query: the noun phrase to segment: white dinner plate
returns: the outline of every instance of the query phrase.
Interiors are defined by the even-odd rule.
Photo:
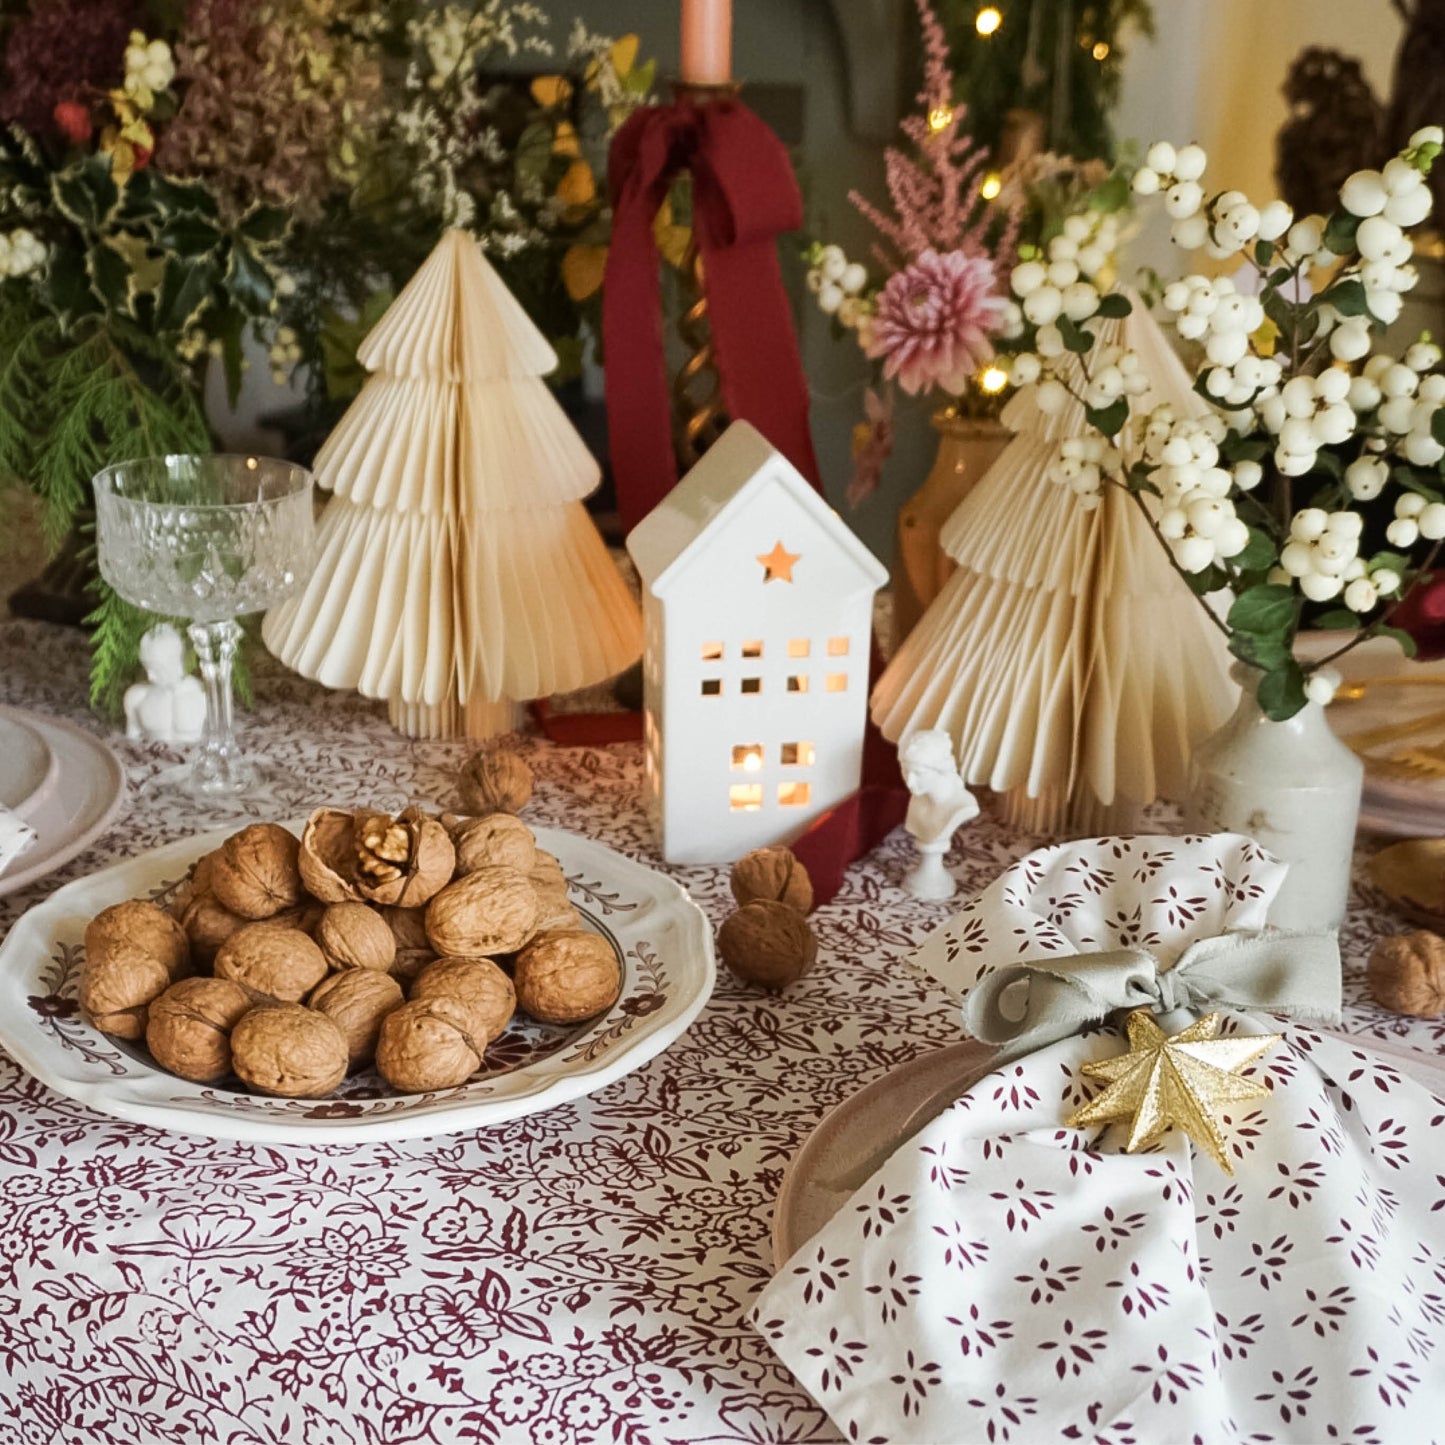
[[[37,834],[37,841],[0,874],[0,896],[16,891],[56,870],[82,852],[114,823],[125,798],[125,772],[120,759],[101,740],[71,724],[42,714],[1,708],[3,719],[21,722],[44,742],[51,759],[47,780],[26,804],[22,815]]]
[[[1364,695],[1351,701],[1346,694],[1330,705],[1327,715],[1337,735],[1346,742],[1384,726],[1437,717],[1427,728],[1361,750],[1366,770],[1359,826],[1365,831],[1393,837],[1410,838],[1445,834],[1445,661],[1418,663],[1406,659],[1395,642],[1383,638],[1370,640],[1334,663],[1346,684],[1365,685]],[[1442,747],[1436,773],[1401,765],[1413,751]],[[1320,649],[1337,647],[1342,639],[1332,634],[1308,634],[1308,650],[1322,656]]]
[[[570,1029],[550,1028],[518,1019],[487,1051],[488,1071],[455,1089],[412,1095],[396,1094],[372,1070],[350,1077],[332,1096],[321,1100],[282,1099],[244,1092],[239,1084],[195,1085],[163,1071],[137,1046],[102,1035],[80,1017],[75,1001],[85,925],[102,908],[129,898],[166,897],[195,861],[230,835],[225,829],[160,848],[70,884],[21,917],[0,949],[0,1045],[41,1082],[108,1115],[212,1138],[275,1143],[351,1143],[437,1136],[496,1124],[586,1095],[641,1067],[681,1035],[709,999],[715,978],[711,931],[705,917],[675,882],[596,843],[562,831],[538,828],[538,845],[556,855],[568,879],[570,898],[590,928],[609,940],[622,963],[623,985],[619,999],[604,1016]]]
[[[45,740],[24,714],[10,709],[0,708],[0,806],[24,818],[40,803],[53,785],[58,773],[58,763]]]

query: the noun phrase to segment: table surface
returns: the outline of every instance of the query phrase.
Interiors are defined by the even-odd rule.
[[[821,950],[815,970],[780,998],[743,988],[724,972],[714,999],[684,1038],[645,1068],[587,1099],[492,1129],[424,1142],[316,1148],[217,1143],[106,1119],[41,1087],[0,1052],[0,1402],[0,1441],[341,1444],[420,1442],[832,1442],[837,1432],[745,1320],[771,1271],[771,1209],[785,1166],[825,1112],[896,1065],[961,1037],[955,1008],[904,964],[952,906],[914,902],[898,889],[910,852],[899,834],[849,872],[840,896],[813,916]],[[408,741],[389,730],[382,706],[322,690],[262,663],[242,741],[314,780],[314,796],[278,804],[364,803],[385,789],[444,806],[467,744]],[[538,775],[530,821],[571,829],[659,867],[642,809],[639,746],[563,750],[530,738],[518,744]],[[179,760],[172,748],[128,744],[84,711],[86,653],[77,634],[42,623],[0,623],[0,701],[71,719],[107,736],[137,781]],[[1403,1020],[1364,1001],[1363,964],[1375,937],[1405,928],[1362,879],[1344,933],[1348,1031],[1436,1053],[1445,1024]],[[43,883],[0,901],[0,928],[63,882],[206,825],[132,795],[121,823],[94,848]],[[1040,841],[984,818],[960,834],[948,864],[969,893]],[[669,870],[717,922],[731,909],[725,868]]]

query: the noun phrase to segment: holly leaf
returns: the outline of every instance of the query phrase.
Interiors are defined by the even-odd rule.
[[[68,219],[84,230],[98,231],[115,210],[120,200],[120,191],[112,177],[109,157],[97,153],[81,163],[55,175],[51,184],[52,197],[58,210]]]
[[[214,262],[185,263],[171,257],[166,264],[156,304],[155,329],[161,333],[183,333],[191,327],[210,300],[217,272]]]
[[[226,288],[234,300],[249,314],[257,315],[266,313],[274,294],[274,285],[269,271],[244,242],[237,241],[233,246],[226,277]]]
[[[265,247],[278,243],[286,236],[291,223],[289,214],[280,207],[258,206],[242,218],[235,231],[254,246]]]
[[[221,232],[204,218],[188,213],[179,212],[172,215],[157,233],[156,244],[169,254],[188,259],[209,255],[217,249],[222,239]]]
[[[131,287],[131,269],[125,258],[108,245],[100,244],[92,248],[86,258],[86,267],[91,289],[106,310],[114,313],[134,314],[134,299]]]
[[[228,403],[233,412],[237,407],[244,376],[243,351],[243,336],[245,317],[234,305],[226,304],[218,309],[208,322],[208,330],[221,344],[221,356],[225,378]]]
[[[1286,663],[1265,673],[1258,686],[1257,699],[1266,716],[1275,721],[1284,721],[1296,715],[1307,703],[1304,674],[1298,663],[1291,658]]]

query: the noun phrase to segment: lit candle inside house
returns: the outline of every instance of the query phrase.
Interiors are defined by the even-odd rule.
[[[683,0],[681,27],[681,76],[684,83],[701,86],[724,85],[730,82],[732,73],[732,0]]]

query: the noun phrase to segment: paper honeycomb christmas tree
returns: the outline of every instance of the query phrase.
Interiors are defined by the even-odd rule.
[[[357,353],[372,376],[316,457],[316,482],[334,494],[319,525],[317,568],[305,590],[265,617],[262,636],[273,654],[304,677],[388,701],[393,724],[411,736],[487,736],[516,726],[519,701],[582,688],[618,673],[641,656],[641,612],[581,502],[600,481],[600,469],[543,379],[556,365],[556,355],[466,233],[449,231]]]
[[[966,782],[1000,792],[1006,817],[1017,824],[1055,833],[1102,834],[1131,828],[1139,807],[1158,796],[1182,796],[1191,746],[1223,723],[1234,698],[1223,641],[1172,567],[1133,499],[1108,486],[1097,509],[1085,512],[1072,492],[1046,477],[1061,438],[1087,433],[1082,407],[1072,399],[1057,416],[1044,415],[1027,387],[1007,405],[1002,418],[1017,436],[944,527],[940,542],[959,567],[901,647],[873,690],[872,717],[894,742],[922,728],[944,728],[955,740]],[[1145,408],[1168,401],[1182,415],[1200,415],[1207,409],[1137,296],[1132,316],[1100,328],[1102,344],[1121,344],[1142,353],[1146,375],[1165,379],[1143,401]]]

